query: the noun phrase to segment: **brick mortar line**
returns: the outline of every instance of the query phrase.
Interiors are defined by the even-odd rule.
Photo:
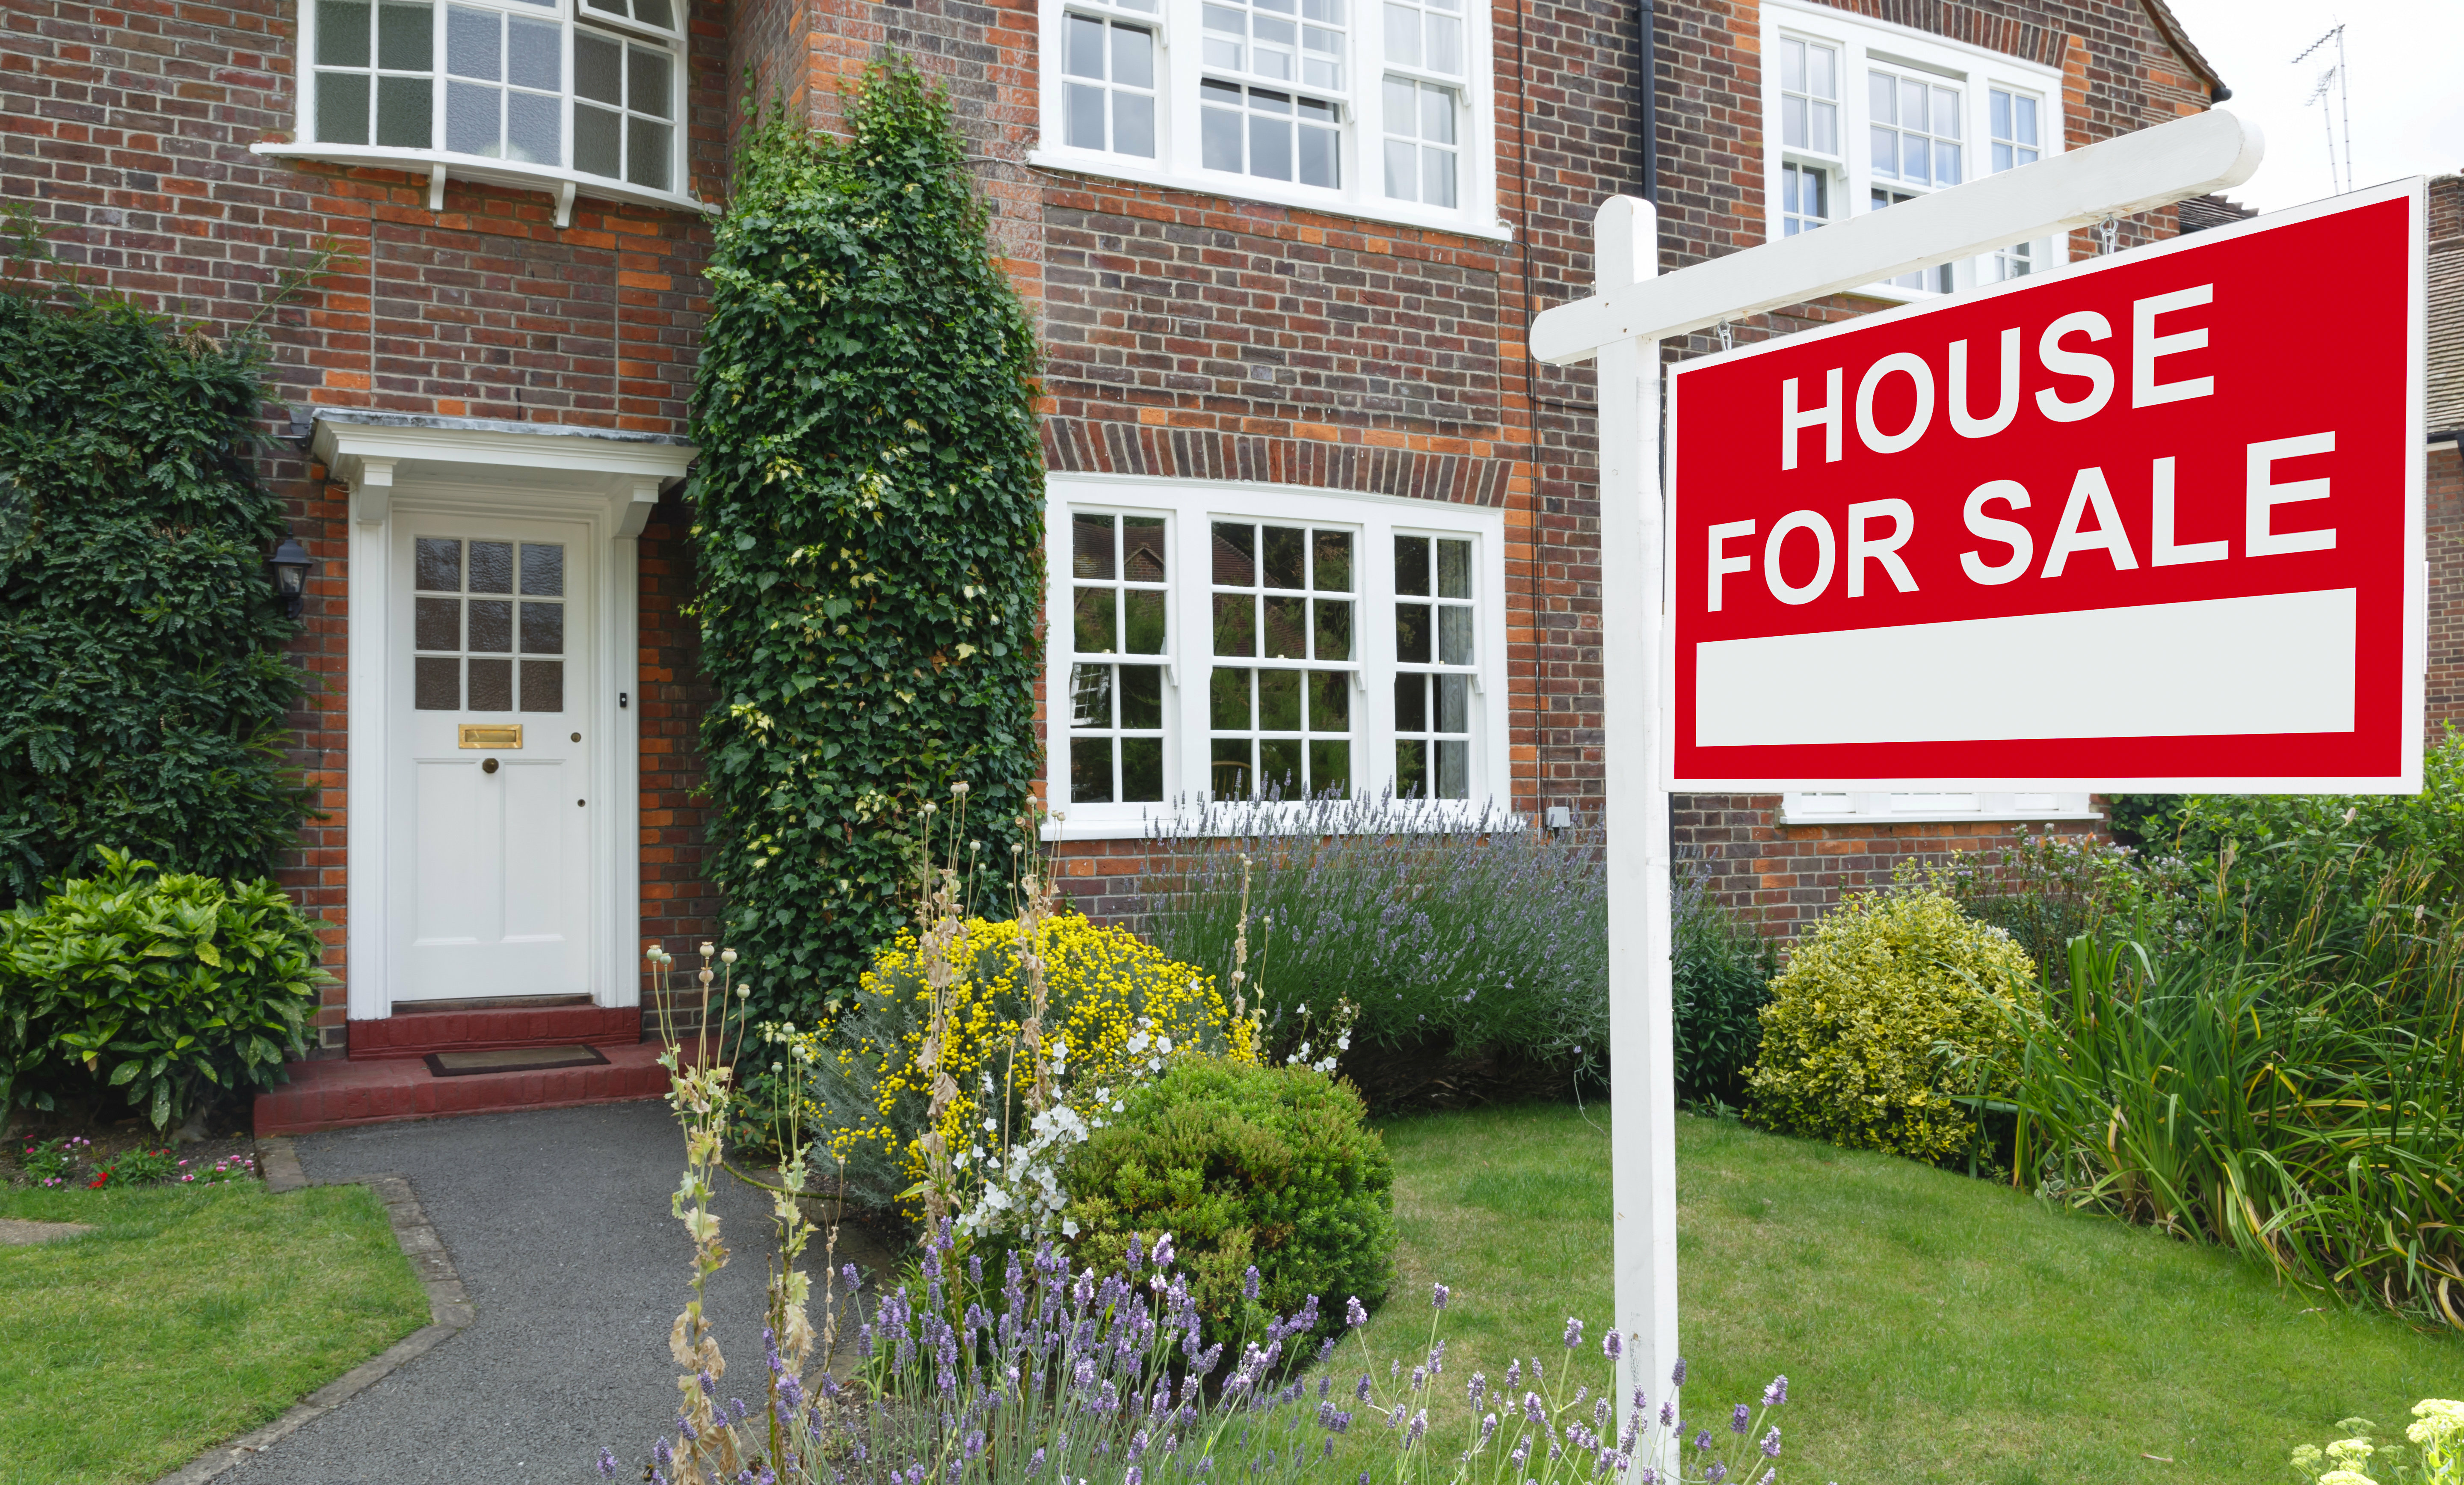
[[[475,1310],[442,1241],[403,1175],[390,1173],[357,1178],[348,1184],[365,1184],[383,1203],[398,1245],[418,1276],[430,1303],[431,1322],[309,1395],[270,1423],[236,1438],[210,1447],[183,1468],[156,1480],[155,1485],[200,1485],[219,1477],[449,1340],[474,1322]],[[290,1138],[273,1137],[258,1141],[260,1165],[269,1194],[278,1194],[311,1186]]]

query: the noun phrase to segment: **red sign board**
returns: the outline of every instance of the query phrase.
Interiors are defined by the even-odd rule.
[[[1673,784],[1681,788],[1963,787],[2411,791],[2419,787],[2426,597],[2422,525],[2425,199],[2416,180],[1681,365],[1670,377],[1669,717]]]

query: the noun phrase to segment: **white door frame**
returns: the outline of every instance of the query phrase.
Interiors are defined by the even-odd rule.
[[[348,573],[346,865],[348,1016],[356,1021],[391,1014],[387,802],[392,745],[386,672],[397,648],[388,642],[394,507],[470,517],[551,519],[583,523],[598,578],[593,715],[583,720],[609,743],[592,753],[589,788],[617,808],[592,813],[589,982],[595,1003],[615,1008],[638,1005],[639,768],[636,542],[664,486],[683,477],[696,450],[663,438],[485,421],[319,410],[313,432],[312,453],[352,491]]]

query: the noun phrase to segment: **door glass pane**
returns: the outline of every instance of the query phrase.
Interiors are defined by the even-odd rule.
[[[454,711],[460,709],[460,659],[449,657],[420,657],[414,661],[415,710]]]
[[[513,710],[512,680],[513,662],[509,659],[474,658],[469,660],[470,710],[509,712]]]
[[[525,654],[561,654],[562,651],[563,624],[563,605],[557,603],[526,602],[520,605],[521,649]]]
[[[509,594],[513,592],[513,543],[502,542],[473,542],[469,543],[470,563],[469,591],[475,593]]]
[[[473,600],[469,605],[469,650],[494,654],[512,652],[512,603],[504,600]]]
[[[460,620],[461,602],[457,599],[422,596],[414,599],[414,643],[416,649],[428,651],[457,651],[461,650]]]
[[[521,549],[521,593],[526,596],[542,597],[563,597],[563,547],[556,544],[524,543]]]
[[[520,711],[555,713],[563,710],[562,676],[562,660],[524,659],[520,665]],[[474,661],[474,665],[495,662]]]

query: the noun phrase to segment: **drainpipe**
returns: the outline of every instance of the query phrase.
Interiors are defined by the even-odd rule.
[[[1639,0],[1639,31],[1642,168],[1642,197],[1658,207],[1657,111],[1655,0]]]

